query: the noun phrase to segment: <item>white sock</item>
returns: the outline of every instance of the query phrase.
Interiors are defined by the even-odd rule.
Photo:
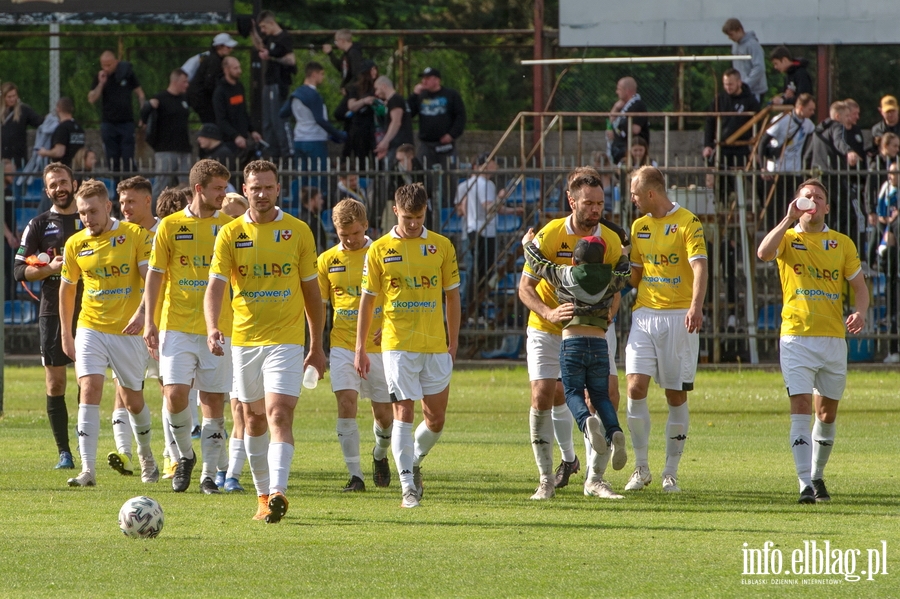
[[[385,458],[391,445],[391,439],[393,427],[393,423],[383,430],[376,421],[373,421],[373,431],[375,438],[375,446],[373,452],[373,458],[377,460],[381,460]]]
[[[829,459],[833,446],[835,435],[835,423],[825,423],[816,418],[812,430],[812,467],[811,480],[818,480],[823,478],[824,469]]]
[[[201,448],[202,466],[201,481],[206,478],[210,478],[214,480],[218,469],[219,459],[224,443],[224,418],[202,418],[201,441]]]
[[[394,421],[394,430],[391,438],[392,444],[392,450],[399,475],[402,493],[414,488],[413,477],[414,446],[413,431],[413,424],[399,421]]]
[[[684,447],[689,427],[689,418],[688,405],[686,402],[679,406],[669,406],[669,413],[666,428],[666,462],[662,474],[664,476],[668,475],[677,476],[678,467]]]
[[[99,405],[95,405],[79,404],[77,427],[78,446],[82,462],[82,471],[96,473],[96,458],[100,425]]]
[[[431,431],[423,420],[416,430],[415,434],[414,457],[414,465],[418,467],[434,446],[442,435],[442,431],[438,432]]]
[[[119,409],[113,410],[111,418],[112,428],[114,440],[117,452],[125,454],[130,457],[132,454],[132,445],[133,433],[128,411],[125,407]]]
[[[606,451],[603,455],[599,455],[592,450],[590,456],[588,477],[586,480],[594,482],[600,482],[605,474],[612,451]],[[599,422],[602,433],[605,437],[606,431],[599,417],[593,414],[590,418],[594,418]],[[586,446],[590,446],[590,442],[589,438],[585,437]]]
[[[191,406],[185,409],[178,413],[169,413],[169,419],[167,424],[170,428],[178,450],[178,456],[176,456],[179,462],[183,458],[190,459],[195,455],[192,447],[191,430]]]
[[[269,488],[270,484],[268,457],[269,438],[268,433],[264,433],[263,435],[256,437],[245,434],[244,442],[253,481],[258,495],[265,495],[269,494]]]
[[[151,431],[151,413],[146,403],[140,413],[136,414],[129,414],[130,423],[134,431],[134,437],[138,444],[138,454],[141,456],[152,456],[151,441],[152,436]]]
[[[227,431],[224,428],[224,417],[223,420],[223,437],[217,462],[217,472],[226,472],[229,464],[229,448]]]
[[[357,422],[355,418],[337,418],[336,430],[341,449],[346,466],[351,477],[355,476],[362,479],[363,477],[360,465],[360,436]]]
[[[189,396],[188,407],[191,411],[191,431],[197,427],[202,415],[197,416],[200,409],[199,398],[199,390],[191,388],[189,391]]]
[[[229,441],[229,461],[226,478],[232,478],[239,479],[247,456],[244,446],[244,440],[236,438],[232,436]]]
[[[163,453],[164,457],[168,457],[174,461],[178,461],[178,454],[173,434],[169,425],[170,417],[164,401],[161,413],[163,426],[164,444],[165,449]]]
[[[538,410],[532,407],[530,411],[530,432],[532,447],[541,479],[554,477],[553,464],[553,426],[551,410]]]
[[[585,479],[587,481],[593,480],[592,475],[593,471],[591,462],[593,455],[593,449],[590,440],[585,436],[583,436],[584,443],[585,449],[585,461],[587,469],[586,468]]]
[[[811,415],[797,414],[792,414],[789,440],[801,491],[806,487],[811,486],[811,465],[812,453],[810,427]]]
[[[566,404],[558,406],[553,406],[551,410],[554,434],[561,451],[563,460],[569,462],[575,459],[573,430],[574,424],[574,417]]]
[[[268,465],[271,478],[269,494],[277,492],[285,493],[287,487],[289,471],[294,453],[294,446],[284,442],[273,442],[269,444],[268,455]]]
[[[649,439],[651,424],[649,409],[646,398],[642,398],[634,399],[629,397],[627,400],[627,422],[632,442],[635,458],[635,467],[642,466],[649,467],[648,454]]]

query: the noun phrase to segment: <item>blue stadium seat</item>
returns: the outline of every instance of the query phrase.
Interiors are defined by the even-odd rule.
[[[519,283],[521,276],[521,271],[510,273],[504,275],[498,280],[496,288],[493,293],[495,295],[517,295]]]
[[[513,214],[498,214],[496,217],[496,221],[497,233],[512,233],[518,231],[522,225],[522,219],[520,216]]]
[[[38,310],[34,302],[26,300],[9,300],[4,302],[4,324],[11,325],[18,325],[31,324],[37,321]]]
[[[540,178],[524,178],[524,192],[523,189],[523,182],[520,181],[507,197],[507,201],[511,203],[534,203],[540,200],[541,188],[541,182]]]
[[[336,235],[336,231],[332,219],[332,210],[323,210],[320,214],[320,219],[322,223],[323,230],[330,236]]]
[[[40,202],[44,199],[44,194],[43,181],[41,177],[37,176],[24,188],[24,193],[22,197],[23,201]]]
[[[455,212],[455,208],[441,208],[441,219],[439,231],[443,235],[463,233],[464,229],[464,223],[461,217]]]
[[[20,206],[15,208],[15,219],[16,227],[19,233],[23,231],[28,223],[39,213],[37,207]]]
[[[761,331],[776,331],[780,330],[781,324],[781,315],[782,305],[768,305],[760,308],[758,314],[757,329]]]

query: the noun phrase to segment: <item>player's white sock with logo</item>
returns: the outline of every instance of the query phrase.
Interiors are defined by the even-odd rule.
[[[410,489],[414,488],[413,475],[414,447],[413,430],[413,424],[399,421],[395,421],[392,437],[392,449],[400,480],[401,486],[401,493],[405,492]]]
[[[218,469],[220,455],[225,442],[224,418],[202,418],[201,443],[202,466],[201,481],[207,477],[214,480]]]
[[[173,434],[169,425],[170,417],[164,401],[163,403],[161,414],[163,426],[164,444],[164,456],[168,456],[171,460],[177,462],[178,458],[178,453]]]
[[[385,458],[391,445],[391,440],[393,429],[393,423],[385,429],[380,426],[377,421],[373,421],[373,431],[375,438],[375,446],[373,452],[373,458],[377,460],[381,460]]]
[[[82,471],[96,472],[96,458],[100,425],[100,420],[99,405],[95,405],[79,404],[77,426],[77,431],[79,451],[82,462]]]
[[[138,445],[138,454],[141,456],[152,456],[151,441],[152,436],[151,431],[151,414],[149,409],[146,404],[138,414],[129,414],[130,423],[134,431],[134,437]]]
[[[552,410],[539,410],[532,407],[530,411],[530,435],[534,454],[540,477],[554,477],[553,464],[553,433]]]
[[[268,457],[269,439],[268,433],[264,433],[263,435],[255,437],[245,433],[244,441],[248,460],[254,485],[258,495],[265,495],[269,494],[270,481]]]
[[[648,451],[651,423],[648,404],[646,398],[629,398],[627,400],[627,422],[632,442],[635,458],[635,467],[641,466],[648,467]]]
[[[268,466],[271,477],[269,493],[279,492],[285,493],[287,487],[289,471],[294,453],[294,446],[288,443],[282,442],[270,442],[268,452]]]
[[[437,442],[441,436],[443,432],[434,432],[429,429],[423,420],[416,430],[415,435],[414,458],[414,465],[419,466],[424,458],[425,458]]]
[[[574,439],[573,435],[574,417],[566,404],[552,407],[552,418],[555,437],[560,448],[563,460],[567,462],[573,461],[576,456],[574,449]]]
[[[801,491],[806,487],[811,486],[811,465],[812,453],[810,427],[811,415],[805,414],[791,414],[791,427],[789,440]]]
[[[677,476],[678,468],[683,451],[689,427],[689,416],[688,405],[686,402],[679,406],[669,406],[669,413],[666,428],[666,461],[665,466],[662,472],[663,476],[669,475]]]
[[[113,410],[111,417],[112,428],[116,451],[131,456],[132,454],[132,445],[133,433],[128,410],[123,408]]]
[[[244,445],[244,440],[232,436],[229,440],[229,462],[226,474],[226,478],[232,478],[239,479],[247,456]]]
[[[357,421],[355,418],[337,418],[336,430],[345,463],[351,477],[355,476],[363,479],[363,477],[360,465],[360,439]]]
[[[178,450],[178,455],[176,457],[179,461],[183,458],[189,459],[194,456],[191,435],[191,415],[192,407],[189,402],[188,407],[178,413],[169,412],[169,419],[167,424],[170,428]]]
[[[833,446],[835,435],[835,423],[825,423],[816,418],[812,430],[812,465],[811,480],[818,480],[823,478],[824,469],[829,459]]]
[[[594,482],[598,482],[602,480],[608,465],[612,451],[605,452],[602,456],[598,456],[592,449],[589,455],[589,468],[586,480]],[[606,431],[599,417],[593,415],[589,418],[595,418],[600,424],[600,430],[605,438]],[[585,436],[586,447],[590,447],[590,440]]]

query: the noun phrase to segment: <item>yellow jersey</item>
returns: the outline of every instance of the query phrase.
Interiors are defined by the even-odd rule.
[[[458,288],[460,281],[455,249],[447,237],[426,230],[423,226],[421,236],[410,239],[401,238],[394,229],[371,244],[367,253],[362,276],[362,292],[374,295],[384,294],[383,305],[384,315],[381,351],[398,350],[419,353],[444,353],[448,350],[443,310],[443,292]]]
[[[206,336],[206,327],[203,306],[204,297],[208,284],[210,266],[218,233],[233,218],[218,210],[210,218],[199,218],[187,208],[167,216],[159,223],[148,268],[164,275],[166,282],[156,303],[161,308],[160,330],[178,331],[190,334]],[[230,303],[230,297],[226,293],[219,321],[219,328],[225,336],[231,337],[233,313]]]
[[[76,285],[80,277],[85,284],[77,327],[110,334],[122,334],[122,330],[140,306],[143,283],[139,267],[147,264],[151,250],[152,238],[150,232],[137,225],[112,219],[111,229],[95,237],[91,235],[89,229],[82,229],[68,239],[65,246],[61,278],[68,283]]]
[[[630,257],[632,266],[643,269],[634,309],[645,307],[655,309],[688,309],[691,305],[694,275],[690,263],[695,260],[707,258],[707,254],[703,226],[695,215],[676,204],[663,218],[654,218],[650,215],[641,216],[632,223],[632,247]]]
[[[330,341],[330,346],[354,351],[355,347],[360,300],[362,291],[361,284],[366,253],[373,241],[367,238],[365,246],[355,251],[345,250],[340,243],[320,255],[318,259],[318,280],[323,303],[331,302],[333,309],[333,317]],[[383,321],[382,301],[377,301],[366,347],[368,353],[378,353],[382,348],[374,343],[374,335],[382,327]]]
[[[855,244],[848,236],[826,228],[818,233],[802,232],[798,227],[788,230],[779,245],[776,256],[783,294],[783,302],[781,335],[832,337],[844,338],[846,333],[842,296],[844,282],[858,276],[861,270],[861,264]]]
[[[232,345],[237,346],[264,346],[282,344],[304,345],[305,339],[305,303],[300,282],[313,281],[317,276],[315,242],[308,225],[276,208],[278,212],[274,221],[267,223],[257,223],[251,220],[249,211],[222,227],[216,238],[214,253],[209,275],[231,284],[233,290],[233,312]]]
[[[575,245],[583,236],[574,231],[573,224],[574,214],[566,217],[553,220],[546,224],[536,235],[533,242],[548,260],[561,265],[571,265]],[[604,262],[615,267],[622,254],[621,238],[613,231],[599,223],[588,236],[596,236],[602,238],[607,246]],[[539,281],[536,291],[541,300],[548,306],[554,309],[558,306],[556,290],[551,284],[537,276],[526,262],[523,271],[523,275]],[[534,312],[530,312],[527,326],[551,334],[562,335],[563,323],[551,323]]]

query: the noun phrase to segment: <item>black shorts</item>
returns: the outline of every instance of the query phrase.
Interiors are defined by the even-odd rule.
[[[74,362],[63,351],[61,340],[61,335],[60,320],[58,316],[42,316],[39,318],[40,334],[40,347],[42,358],[42,362],[44,366],[65,366]]]

